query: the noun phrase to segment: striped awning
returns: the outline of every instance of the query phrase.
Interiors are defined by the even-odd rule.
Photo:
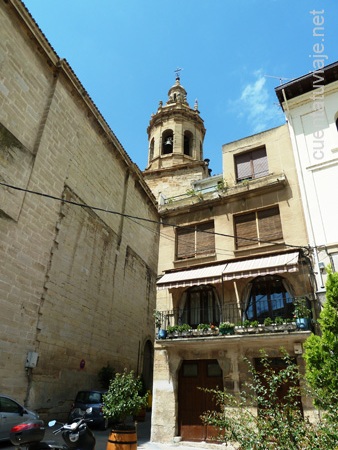
[[[231,280],[254,276],[261,276],[271,274],[291,272],[298,271],[298,264],[299,252],[291,252],[293,253],[288,253],[268,256],[259,258],[232,262],[228,263],[223,273],[223,280]]]
[[[298,271],[298,266],[299,252],[287,253],[231,262],[199,268],[172,272],[164,274],[157,283],[157,289],[165,289],[183,287],[190,287],[195,285],[220,283],[223,281],[227,281],[256,276],[260,276],[279,273],[285,273]]]
[[[168,273],[162,276],[162,277],[157,283],[157,289],[165,289],[181,287],[189,287],[194,285],[198,285],[210,283],[222,283],[222,274],[226,266],[226,263],[216,265],[193,269],[174,272]]]

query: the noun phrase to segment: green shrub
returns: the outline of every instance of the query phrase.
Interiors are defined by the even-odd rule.
[[[104,403],[103,408],[103,413],[106,418],[111,419],[115,422],[120,422],[124,423],[128,417],[138,413],[142,408],[146,407],[148,394],[141,394],[143,388],[141,378],[135,376],[133,371],[128,372],[126,369],[123,373],[116,373],[114,379],[111,380],[107,393],[103,395],[103,399]]]
[[[303,417],[299,402],[300,394],[299,382],[301,378],[297,365],[284,353],[285,368],[277,371],[272,368],[265,354],[261,360],[264,368],[263,372],[257,372],[252,363],[246,359],[253,380],[245,385],[243,391],[235,395],[224,390],[214,389],[203,389],[208,395],[212,394],[216,405],[215,409],[205,412],[201,417],[204,424],[211,425],[220,431],[216,441],[228,444],[235,444],[242,450],[320,450],[338,448],[338,433],[336,422],[338,407],[333,407],[322,416],[317,424],[313,424]],[[286,390],[287,385],[289,388],[281,403],[278,393],[282,390]],[[253,413],[259,404],[259,414]]]

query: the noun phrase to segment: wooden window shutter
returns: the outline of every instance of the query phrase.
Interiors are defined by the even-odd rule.
[[[269,172],[268,167],[268,163],[266,151],[265,147],[263,147],[241,154],[235,156],[235,161],[237,181],[241,181],[246,179],[250,179],[257,178],[268,175]]]
[[[243,153],[245,154],[240,154],[235,156],[235,161],[236,171],[237,181],[240,181],[246,179],[251,179],[252,175],[251,160],[251,154],[249,153]]]
[[[177,259],[181,259],[190,258],[195,256],[195,231],[194,227],[188,228],[178,228],[177,231],[177,256],[176,254]]]
[[[268,162],[265,148],[261,148],[252,152],[253,175],[254,178],[257,178],[262,177],[268,175],[269,171],[268,170]]]
[[[236,247],[238,248],[255,245],[255,241],[258,237],[257,232],[256,216],[255,211],[251,213],[245,214],[235,217],[235,225]],[[252,240],[241,239],[240,238],[254,239]]]
[[[274,207],[266,210],[258,211],[259,239],[263,241],[274,241],[282,239],[283,237],[281,221],[278,207]]]
[[[215,253],[215,244],[214,225],[214,221],[206,223],[200,224],[197,226],[196,239],[196,254]]]

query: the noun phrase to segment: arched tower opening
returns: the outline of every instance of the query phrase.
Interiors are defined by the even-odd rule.
[[[174,140],[173,131],[170,129],[166,130],[162,133],[162,155],[165,155],[173,153],[173,142]]]
[[[184,155],[191,156],[192,156],[193,138],[193,136],[191,132],[189,131],[185,131],[184,134],[184,140],[183,147],[184,145],[183,152],[184,150]]]

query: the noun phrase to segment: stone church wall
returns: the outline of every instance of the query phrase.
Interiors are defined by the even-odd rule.
[[[126,367],[140,373],[142,369],[143,352],[146,342],[153,339],[154,325],[152,314],[155,307],[155,290],[158,245],[157,224],[158,217],[154,198],[145,184],[139,170],[132,162],[65,60],[59,59],[21,2],[15,0],[0,3],[0,63],[2,76],[0,82],[0,181],[9,186],[0,186],[0,301],[2,312],[2,325],[0,329],[0,359],[1,390],[39,411],[43,417],[50,415],[64,417],[78,389],[98,387],[97,372],[109,362],[117,371]],[[39,356],[36,368],[24,369],[28,352],[36,352]],[[123,214],[151,219],[153,223],[127,218]]]

